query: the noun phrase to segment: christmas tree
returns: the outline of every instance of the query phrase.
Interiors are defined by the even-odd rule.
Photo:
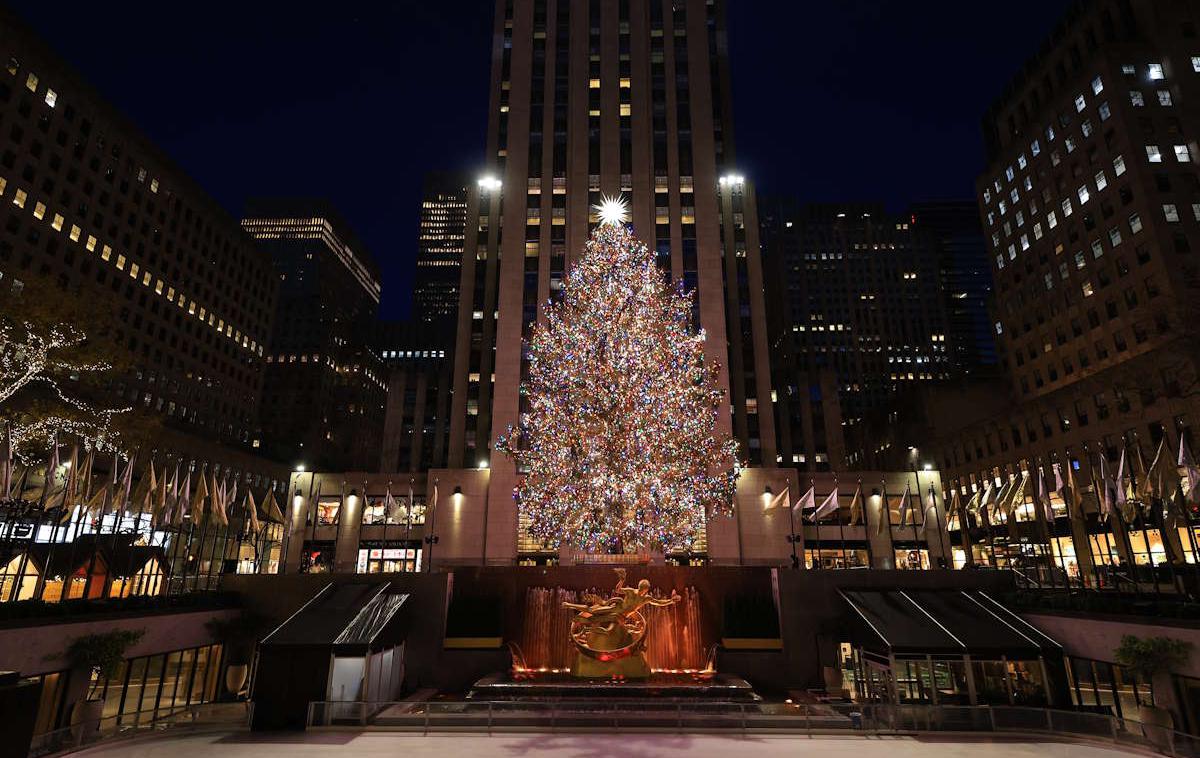
[[[686,551],[703,535],[707,520],[715,513],[729,513],[739,468],[736,441],[717,431],[717,414],[725,393],[717,386],[718,366],[704,359],[705,332],[691,329],[693,295],[681,287],[672,289],[656,266],[651,251],[625,225],[625,203],[607,198],[600,210],[600,222],[567,279],[558,301],[545,307],[545,320],[534,329],[528,348],[529,380],[521,387],[529,402],[518,429],[509,428],[498,444],[525,473],[515,493],[521,514],[527,517],[531,535],[553,546],[566,543],[589,552],[645,550]]]

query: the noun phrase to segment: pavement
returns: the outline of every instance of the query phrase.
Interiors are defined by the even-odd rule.
[[[356,758],[447,758],[458,755],[473,758],[675,758],[819,758],[1114,758],[1132,753],[1100,745],[1046,741],[952,738],[770,735],[766,736],[569,733],[519,734],[421,734],[398,732],[330,732],[284,733],[194,733],[109,743],[86,750],[79,754],[128,758],[297,758],[352,755]]]

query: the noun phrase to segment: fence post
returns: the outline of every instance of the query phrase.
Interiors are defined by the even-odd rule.
[[[677,727],[680,733],[684,732],[683,731],[682,704],[678,702],[676,703],[677,715]]]
[[[993,732],[997,731],[995,720],[995,709],[988,705],[987,710],[989,717],[989,721],[990,727]]]
[[[488,719],[487,724],[488,734],[490,735],[492,730],[493,716],[493,702],[488,700]]]
[[[429,717],[432,703],[427,703],[424,709],[424,734],[428,736],[430,722]]]
[[[1053,733],[1052,709],[1047,708],[1045,711],[1047,724],[1047,728],[1048,732]]]

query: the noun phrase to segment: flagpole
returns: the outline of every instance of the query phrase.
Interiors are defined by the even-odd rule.
[[[863,523],[865,540],[868,554],[867,568],[871,567],[873,563],[873,551],[871,547],[871,542],[869,538],[869,527],[866,515],[867,511],[865,494],[862,488],[862,481],[860,477],[857,481],[857,494],[859,501],[859,505]]]
[[[415,477],[410,475],[410,479],[408,503],[406,509],[406,517],[407,521],[405,542],[407,550],[412,541],[412,534],[411,534],[413,510],[415,506],[414,493]],[[418,569],[417,561],[414,556],[413,567],[414,572]],[[418,546],[417,550],[420,551],[420,541],[418,541]]]
[[[50,566],[57,548],[60,527],[66,522],[70,522],[72,515],[68,504],[76,499],[75,494],[78,488],[79,468],[81,464],[79,457],[79,446],[78,441],[72,446],[72,455],[69,472],[65,481],[60,507],[64,512],[54,519],[51,531],[46,562],[37,582],[31,599],[40,599],[44,593],[46,568]]]
[[[789,517],[789,532],[788,539],[791,549],[791,559],[793,571],[799,569],[799,560],[796,546],[797,536],[795,528],[794,511],[789,495],[785,500],[784,504],[788,511]],[[810,483],[813,481],[810,477]]]
[[[1193,580],[1197,580],[1197,575],[1200,571],[1200,551],[1198,547],[1195,532],[1192,525],[1191,508],[1188,495],[1182,488],[1182,481],[1179,481],[1179,488],[1180,506],[1179,510],[1183,517],[1184,525],[1188,536],[1193,558],[1192,568]],[[1187,449],[1189,457],[1189,467],[1193,465],[1190,449],[1186,448],[1186,426],[1181,420],[1176,419],[1176,430],[1180,440],[1180,450]],[[1198,484],[1192,480],[1195,475],[1193,468],[1189,468],[1189,474],[1188,490],[1194,492]]]
[[[839,498],[836,502],[837,505],[836,512],[839,528],[839,537],[841,545],[842,568],[845,569],[849,568],[849,563],[844,528],[844,520],[842,516],[840,502],[840,495],[834,495]],[[835,493],[839,492],[839,480],[835,474]]]
[[[895,569],[896,551],[893,536],[891,531],[890,514],[890,505],[888,501],[886,485],[886,476],[881,479],[881,492],[880,525],[885,531],[893,565]]]
[[[1152,516],[1155,510],[1154,501],[1154,493],[1151,489],[1147,491],[1147,502],[1143,503],[1143,507],[1138,509],[1137,518],[1141,526],[1140,530],[1150,567],[1151,574],[1154,584],[1154,593],[1157,599],[1160,595],[1158,574],[1149,537],[1149,530],[1153,525]],[[1132,536],[1127,528],[1126,536],[1130,546],[1129,554],[1132,565],[1131,571],[1136,580],[1138,566],[1132,546]],[[1140,460],[1144,464],[1144,459],[1138,433],[1133,431],[1133,442]],[[1138,489],[1135,475],[1131,466],[1130,475],[1131,484],[1136,495]],[[1143,476],[1149,479],[1150,473],[1143,467]],[[1123,446],[1127,447],[1129,441],[1122,438]],[[1164,540],[1165,548],[1165,536],[1160,531],[1160,538]],[[1150,517],[1147,516],[1146,507],[1149,508]],[[1163,440],[1165,443],[1165,428]],[[1162,451],[1162,445],[1157,453]],[[1128,525],[1136,527],[1135,524]]]
[[[1095,470],[1095,465],[1091,457],[1089,443],[1084,441],[1082,448],[1089,465],[1089,473],[1097,499],[1097,507],[1099,512],[1097,516],[1097,524],[1105,526],[1104,534],[1105,538],[1105,545],[1108,552],[1108,565],[1113,575],[1113,582],[1119,592],[1119,585],[1117,581],[1119,574],[1113,566],[1113,546],[1112,531],[1115,527],[1111,524],[1102,524],[1101,519],[1108,514],[1103,514],[1103,494],[1098,488]],[[1118,550],[1117,560],[1120,561],[1120,554]]]
[[[915,512],[912,507],[912,493],[910,490],[909,497],[909,515],[912,522],[914,544],[918,545],[918,557],[920,554],[920,539],[918,538],[915,517]],[[916,494],[919,502],[920,498],[919,472],[915,459],[914,462],[914,473]],[[928,540],[926,537],[925,542],[925,551],[927,557],[929,554],[929,547]]]

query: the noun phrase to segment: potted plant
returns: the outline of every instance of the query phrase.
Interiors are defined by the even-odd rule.
[[[215,618],[206,623],[206,627],[215,640],[224,646],[226,663],[225,682],[227,692],[236,697],[243,694],[248,680],[249,666],[256,644],[267,627],[267,618],[249,611],[244,611],[234,616],[226,618]]]
[[[82,636],[74,639],[66,650],[65,656],[72,669],[108,679],[118,676],[126,651],[144,636],[144,630],[114,630],[109,632]],[[103,699],[89,697],[91,686],[84,688],[81,699],[72,708],[72,725],[96,723],[97,727],[103,711]]]
[[[1134,675],[1152,684],[1153,690],[1167,697],[1172,691],[1171,672],[1185,665],[1190,655],[1191,643],[1176,639],[1163,637],[1140,638],[1133,635],[1124,635],[1114,653],[1116,662],[1130,670]],[[1173,725],[1173,718],[1170,710],[1150,704],[1142,704],[1139,708],[1139,717],[1147,732],[1147,737],[1157,745],[1165,745]]]

